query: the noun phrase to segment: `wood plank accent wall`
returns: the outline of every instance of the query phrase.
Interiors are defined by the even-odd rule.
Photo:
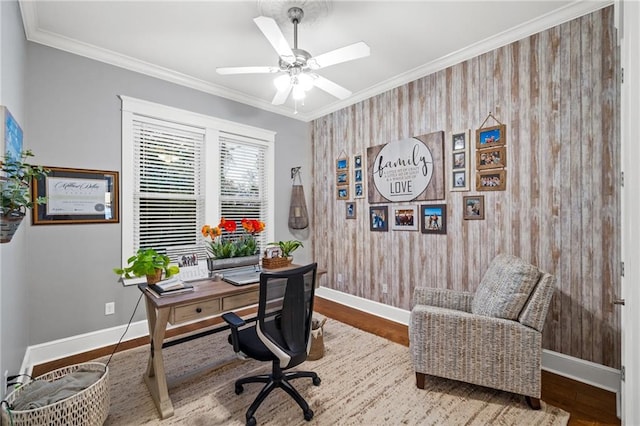
[[[513,253],[557,276],[557,288],[544,330],[544,348],[615,368],[620,368],[620,312],[611,302],[620,293],[620,215],[619,65],[612,7],[608,7],[422,78],[314,121],[312,125],[313,157],[313,253],[318,263],[328,270],[327,287],[408,310],[415,286],[424,286],[474,291],[492,259],[499,253]],[[351,198],[357,205],[357,220],[345,220],[345,200],[336,200],[335,161],[343,150],[349,157],[353,168],[353,155],[365,155],[367,147],[441,130],[445,130],[446,180],[449,189],[451,164],[451,133],[471,128],[471,153],[474,149],[476,131],[490,112],[507,126],[507,191],[479,193],[485,196],[485,220],[464,221],[462,217],[462,197],[478,192],[446,192],[448,227],[446,235],[430,235],[407,231],[369,232],[368,200]],[[343,275],[343,284],[337,282],[338,273]],[[475,174],[472,160],[471,175]]]

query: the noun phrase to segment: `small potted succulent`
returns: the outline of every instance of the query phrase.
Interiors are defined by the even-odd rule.
[[[148,285],[158,283],[162,278],[163,271],[166,279],[179,272],[179,267],[174,265],[169,266],[170,260],[168,256],[159,253],[153,249],[139,249],[135,255],[127,259],[128,266],[121,268],[114,268],[113,271],[117,274],[126,278],[146,276]]]
[[[31,208],[36,204],[41,204],[46,202],[46,197],[31,197],[31,183],[33,179],[37,179],[44,178],[48,171],[42,167],[29,164],[25,161],[34,155],[31,150],[21,151],[19,158],[8,155],[3,155],[0,182],[1,203],[0,210],[0,243],[10,242],[12,238],[26,214],[26,210]]]

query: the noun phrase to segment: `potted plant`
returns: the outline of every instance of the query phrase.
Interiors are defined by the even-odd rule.
[[[153,249],[139,249],[135,255],[127,259],[128,266],[121,268],[114,268],[113,271],[117,274],[126,278],[146,276],[148,284],[154,284],[161,280],[163,271],[166,279],[179,272],[179,267],[174,265],[169,266],[170,260],[168,256],[159,253]]]
[[[35,166],[25,162],[28,158],[34,155],[30,149],[22,152],[18,158],[8,155],[3,155],[2,165],[2,169],[3,174],[0,178],[0,189],[2,201],[0,212],[0,242],[4,243],[9,242],[26,214],[26,210],[31,208],[36,204],[41,204],[47,201],[45,197],[31,197],[30,185],[33,179],[37,179],[45,177],[48,171],[40,166]]]
[[[269,243],[269,245],[278,245],[282,253],[282,257],[287,258],[292,258],[291,254],[298,248],[303,246],[302,242],[297,240],[289,240],[285,241],[282,241]]]

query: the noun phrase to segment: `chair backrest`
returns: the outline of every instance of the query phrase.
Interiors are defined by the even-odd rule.
[[[260,276],[260,291],[258,311],[258,321],[256,330],[259,338],[272,353],[278,357],[281,368],[290,368],[303,362],[306,358],[310,348],[311,341],[310,337],[313,309],[317,264],[312,264],[288,270],[274,272],[263,272]]]

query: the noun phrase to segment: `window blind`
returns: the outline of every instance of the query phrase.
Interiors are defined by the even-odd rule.
[[[183,246],[192,246],[204,256],[204,250],[200,244],[199,230],[204,221],[204,199],[203,195],[204,171],[203,157],[205,134],[203,129],[196,128],[145,117],[137,117],[133,119],[134,179],[133,207],[134,211],[134,249],[145,248],[154,248],[163,253],[172,252],[171,248]]]
[[[259,220],[268,223],[268,209],[266,157],[268,147],[264,143],[257,140],[226,132],[220,132],[219,138],[220,182],[220,208],[221,216],[227,219],[234,220],[239,224],[243,218]],[[261,251],[268,244],[266,231],[255,236]],[[240,236],[243,231],[239,225],[235,235]]]

